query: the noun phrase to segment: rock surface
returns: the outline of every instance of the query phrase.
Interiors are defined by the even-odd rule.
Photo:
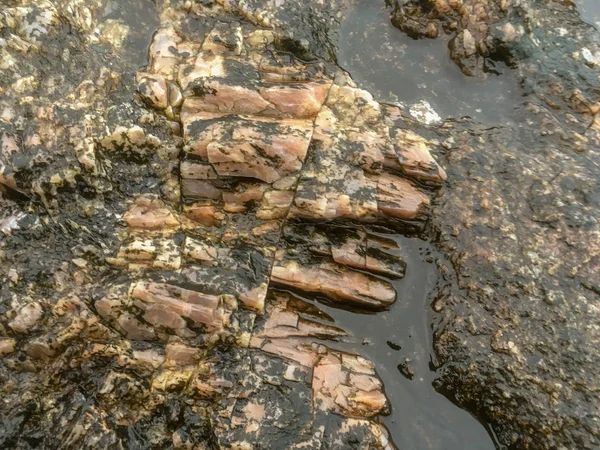
[[[69,1],[63,4],[23,2],[3,12],[1,25],[6,37],[0,43],[6,61],[3,80],[18,79],[17,85],[2,85],[2,167],[2,280],[0,320],[0,373],[5,401],[1,409],[0,446],[15,448],[270,448],[275,440],[284,448],[394,449],[381,417],[391,410],[373,362],[335,347],[349,334],[329,322],[321,308],[275,286],[318,295],[340,307],[384,310],[395,301],[396,291],[386,277],[402,278],[406,266],[395,244],[373,234],[369,227],[375,224],[409,232],[424,228],[431,196],[446,175],[430,155],[430,141],[401,131],[401,110],[382,106],[327,60],[303,60],[311,46],[289,53],[294,38],[286,34],[277,9],[243,8],[234,2],[172,3],[154,11],[157,31],[147,40],[148,64],[140,70],[127,57],[129,39],[142,39],[143,32],[123,20],[103,17],[109,6],[100,0],[91,4]],[[302,227],[313,227],[320,246],[313,249],[309,241],[293,243]],[[83,43],[84,55],[68,37],[73,34]],[[317,173],[320,167],[329,167],[331,179]]]
[[[424,127],[406,118],[399,107],[380,104],[334,64],[338,2],[244,1],[167,2],[156,10],[134,0],[121,10],[103,0],[11,1],[0,15],[0,369],[4,404],[0,408],[0,448],[253,448],[280,441],[282,448],[395,449],[380,419],[390,408],[373,363],[336,347],[349,334],[333,324],[321,307],[300,297],[304,294],[338,308],[383,313],[397,298],[391,279],[401,280],[407,267],[394,245],[380,236],[383,229],[431,238],[451,263],[437,262],[443,278],[433,304],[438,389],[491,424],[500,443],[515,448],[597,448],[600,444],[598,393],[599,200],[598,33],[580,20],[568,2],[446,1],[397,2],[391,18],[400,29],[418,38],[451,33],[450,55],[466,75],[483,76],[492,61],[502,61],[519,72],[524,103],[516,110],[514,125],[491,127],[462,120]]]
[[[443,267],[447,279],[432,307],[441,314],[435,335],[439,369],[438,388],[491,423],[501,444],[516,448],[597,448],[600,444],[600,408],[596,399],[600,383],[595,367],[600,359],[598,351],[598,275],[600,271],[599,167],[600,135],[598,83],[600,68],[586,55],[597,54],[600,48],[600,34],[581,20],[571,2],[489,2],[457,1],[398,2],[392,13],[392,22],[410,35],[434,37],[444,31],[451,33],[450,56],[466,74],[481,76],[489,69],[488,61],[499,60],[513,67],[518,73],[524,104],[518,105],[512,125],[491,128],[466,121],[447,122],[444,127],[434,130],[445,149],[443,161],[448,170],[447,190],[435,202],[430,231],[441,249],[450,257],[451,266]]]

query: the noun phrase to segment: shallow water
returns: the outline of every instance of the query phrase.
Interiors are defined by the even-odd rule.
[[[580,14],[581,19],[585,22],[594,25],[596,29],[600,29],[600,1],[596,0],[573,0]]]
[[[353,6],[348,8],[342,21],[338,59],[338,63],[351,74],[354,80],[362,87],[372,92],[379,102],[398,103],[408,106],[425,99],[442,118],[468,116],[482,122],[510,123],[514,107],[519,103],[516,73],[500,63],[493,69],[501,75],[488,74],[486,79],[465,76],[450,58],[447,47],[449,38],[413,40],[392,25],[384,0],[353,0]]]
[[[387,395],[392,407],[392,413],[384,420],[395,443],[402,450],[440,449],[449,450],[477,449],[494,450],[495,446],[485,427],[470,414],[456,406],[444,396],[436,392],[432,385],[435,375],[430,366],[433,357],[431,323],[433,315],[430,305],[432,300],[431,296],[438,281],[438,270],[432,260],[432,248],[422,240],[385,235],[396,240],[402,249],[402,255],[407,264],[406,277],[393,283],[398,293],[396,302],[388,311],[370,315],[365,315],[333,308],[323,304],[319,305],[335,320],[336,325],[352,334],[352,342],[335,344],[331,346],[357,353],[374,362],[378,373],[384,384]],[[410,361],[407,365],[413,373],[412,378],[402,373],[399,366],[405,362],[407,357]]]
[[[395,237],[403,249],[407,267],[406,277],[394,283],[398,293],[398,300],[388,312],[365,316],[343,311],[326,309],[340,327],[354,333],[356,341],[349,349],[362,354],[375,362],[392,406],[392,414],[385,421],[397,446],[403,449],[472,449],[492,450],[496,447],[488,429],[469,413],[459,408],[433,388],[432,383],[436,376],[431,367],[433,356],[431,323],[434,317],[429,303],[439,277],[434,263],[428,262],[432,250],[428,244],[418,239]],[[392,25],[383,1],[357,0],[346,12],[342,22],[338,63],[350,73],[359,86],[372,92],[377,100],[390,103],[399,103],[408,108],[422,100],[427,100],[442,118],[467,116],[486,123],[510,123],[513,110],[518,103],[516,73],[506,67],[496,67],[500,75],[489,74],[484,80],[464,76],[448,55],[448,39],[414,40],[405,35]],[[414,373],[407,376],[407,367]]]
[[[128,32],[123,44],[122,50],[127,63],[137,68],[148,63],[148,47],[154,33],[159,27],[159,19],[156,7],[153,3],[146,0],[136,0],[116,1],[109,1],[102,12],[101,20],[114,20],[128,25]]]

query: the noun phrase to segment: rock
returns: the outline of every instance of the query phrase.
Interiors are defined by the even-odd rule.
[[[314,396],[313,400],[317,409],[354,416],[370,417],[382,412],[387,406],[387,401],[383,393],[381,381],[376,377],[372,364],[357,358],[353,355],[331,353],[326,356],[322,357],[314,368],[313,383]]]
[[[454,35],[449,54],[465,74],[485,77],[486,57],[518,69],[520,103],[515,107],[513,120],[492,131],[487,124],[446,122],[440,139],[449,139],[444,166],[449,168],[445,191],[433,205],[432,233],[439,238],[437,245],[451,260],[442,264],[449,286],[440,289],[433,307],[443,314],[434,335],[440,375],[435,385],[443,392],[451,391],[455,398],[490,423],[500,444],[518,449],[593,448],[600,446],[599,411],[593,398],[600,382],[593,368],[600,356],[596,350],[598,338],[595,326],[597,293],[598,253],[598,205],[595,194],[598,190],[597,150],[600,138],[595,116],[597,68],[583,63],[577,56],[582,48],[598,48],[598,33],[580,19],[576,10],[557,1],[542,5],[535,2],[397,2],[394,14],[400,29],[411,23],[441,27]],[[585,138],[597,143],[594,148],[576,136],[585,129]]]
[[[280,179],[298,172],[306,155],[312,132],[312,123],[307,120],[286,120],[278,121],[223,118],[223,121],[211,124],[203,121],[201,114],[200,118],[191,115],[184,123],[184,128],[191,154],[196,155],[207,161],[219,176],[234,176],[254,178],[270,184]],[[198,135],[191,130],[202,130]]]
[[[137,75],[138,83],[138,89],[145,101],[152,107],[159,109],[165,109],[169,103],[169,94],[167,84],[164,76],[145,73],[140,73]]]
[[[390,283],[364,275],[359,272],[344,270],[342,266],[330,265],[322,265],[317,268],[304,267],[295,262],[291,262],[285,265],[276,264],[273,268],[271,278],[275,283],[309,292],[316,292],[343,302],[361,307],[380,309],[390,305],[395,301],[396,293]]]
[[[9,338],[0,338],[0,356],[3,357],[7,356],[11,354],[15,351],[16,343],[17,343],[15,339]]]
[[[107,3],[72,5],[57,13],[51,3],[23,1],[7,12],[1,63],[9,81],[22,80],[18,86],[0,86],[14,112],[3,109],[1,169],[3,187],[0,217],[9,218],[2,246],[2,297],[25,307],[5,313],[6,336],[0,342],[3,396],[1,443],[28,448],[43,440],[48,447],[120,447],[247,448],[280,442],[286,448],[395,448],[379,418],[390,409],[374,365],[357,355],[334,349],[337,340],[352,338],[320,308],[273,287],[277,284],[326,296],[346,309],[385,309],[395,301],[396,291],[387,277],[402,279],[406,266],[395,243],[382,237],[376,225],[411,231],[421,229],[429,214],[430,198],[446,177],[431,155],[435,143],[401,128],[400,111],[380,104],[325,58],[327,45],[315,45],[306,37],[323,35],[326,26],[315,12],[336,9],[333,5],[286,3],[299,34],[291,35],[280,10],[267,3],[253,7],[234,1],[160,4],[160,16],[132,5],[128,22],[117,13],[106,20]],[[148,66],[136,73],[146,56],[133,52],[131,44],[145,38],[149,26],[158,28],[150,42]],[[44,15],[61,19],[32,39],[22,32]],[[320,26],[306,35],[308,20]],[[60,39],[60,56],[53,50]]]
[[[513,62],[513,53],[511,43],[515,44],[524,33],[524,23],[517,22],[519,15],[518,11],[527,10],[529,6],[527,2],[519,4],[510,4],[502,2],[491,2],[485,3],[469,0],[447,1],[427,0],[423,2],[413,1],[405,2],[395,1],[392,13],[392,23],[413,38],[436,38],[442,29],[453,36],[449,44],[450,56],[466,76],[477,76],[486,72],[486,58],[501,60],[510,66]],[[514,22],[501,22],[506,18]]]
[[[15,318],[9,322],[8,326],[14,331],[20,333],[26,333],[35,328],[42,318],[43,314],[43,309],[39,303],[31,303],[26,305],[19,310]]]

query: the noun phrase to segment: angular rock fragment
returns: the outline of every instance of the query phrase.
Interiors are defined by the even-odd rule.
[[[110,150],[117,151],[128,150],[136,148],[144,148],[155,149],[160,146],[160,140],[155,136],[151,135],[147,135],[143,128],[137,125],[135,125],[129,128],[123,126],[119,126],[109,135],[102,139],[100,143],[103,148]]]
[[[428,155],[427,149],[422,145],[413,150],[406,142],[394,142],[390,134],[394,124],[388,113],[367,93],[353,86],[350,80],[342,80],[332,86],[328,98],[316,119],[310,154],[303,169],[290,215],[295,218],[317,220],[348,219],[373,223],[377,222],[418,221],[424,219],[429,202],[428,196],[413,183],[393,172],[414,176],[425,181],[441,182],[445,175]],[[412,137],[414,142],[421,142],[416,137]],[[410,145],[410,139],[404,138]]]
[[[233,240],[227,243],[219,242],[198,235],[194,237],[187,236],[183,245],[183,253],[188,265],[182,274],[187,281],[220,292],[235,295],[243,305],[251,310],[260,312],[264,311],[265,298],[269,281],[269,276],[272,260],[273,249],[265,248],[261,249],[242,241]]]
[[[298,339],[255,339],[251,341],[251,346],[258,348],[264,352],[279,356],[297,363],[304,367],[311,369],[316,364],[319,359],[319,351],[326,352],[326,348],[323,346],[319,347],[309,342],[305,342]]]
[[[316,319],[322,312],[316,307],[303,302],[288,294],[276,293],[270,296],[265,319],[257,322],[250,345],[272,354],[294,361],[312,372],[313,402],[317,410],[344,414],[353,417],[370,417],[387,411],[387,402],[381,381],[377,378],[373,365],[366,360],[358,356],[330,350],[315,339],[335,339],[345,336],[343,330]]]
[[[169,95],[167,83],[164,76],[145,73],[137,73],[138,89],[146,102],[151,106],[158,109],[163,109],[167,107],[169,102]]]
[[[207,331],[221,330],[229,321],[221,303],[232,302],[215,296],[207,295],[184,289],[172,285],[164,284],[137,282],[131,289],[131,297],[144,301],[148,306],[142,305],[138,306],[145,311],[144,318],[150,322],[157,321],[156,325],[160,325],[161,318],[171,316],[169,309],[179,316],[191,320],[194,324],[206,326]]]
[[[234,176],[255,178],[270,184],[282,178],[298,173],[305,158],[312,131],[312,122],[305,120],[288,120],[276,121],[250,117],[237,119],[233,118],[226,118],[214,123],[214,119],[206,121],[201,114],[200,119],[193,116],[187,118],[184,126],[185,134],[191,153],[198,156],[210,165],[220,177]]]
[[[180,78],[185,97],[182,114],[186,115],[193,111],[202,111],[215,114],[253,115],[278,118],[313,118],[317,115],[326,97],[331,83],[325,82],[283,83],[279,84],[260,82],[257,68],[250,64],[234,64],[232,60],[221,60],[216,57],[209,57],[209,64],[204,59],[183,71],[189,75]],[[246,72],[243,79],[235,79],[239,72]],[[215,79],[214,74],[220,74]],[[205,56],[201,54],[198,59]]]
[[[211,227],[220,226],[222,222],[226,217],[219,209],[211,204],[208,204],[204,202],[198,202],[193,204],[184,206],[183,210],[183,214],[188,218],[200,225]]]
[[[150,67],[152,72],[158,74],[168,77],[172,76],[180,62],[185,58],[191,57],[199,52],[200,46],[198,43],[185,41],[172,27],[160,28],[155,34],[149,51],[150,59]]]
[[[173,367],[182,366],[193,365],[201,359],[202,354],[198,348],[189,346],[175,340],[173,340],[165,345],[165,366],[175,366]]]
[[[285,246],[277,253],[271,275],[271,280],[275,284],[322,295],[334,301],[337,305],[347,308],[385,309],[395,301],[396,293],[390,282],[375,275],[380,275],[396,278],[404,277],[405,265],[394,242],[363,231],[350,228],[327,226],[289,224],[284,227],[282,236]]]
[[[313,370],[313,401],[318,410],[340,413],[353,417],[371,417],[386,411],[387,402],[381,381],[377,378],[372,364],[358,356],[335,352],[330,352],[321,358]]]
[[[359,418],[363,412],[357,409],[357,418],[350,419],[316,409],[308,399],[314,395],[311,386],[314,382],[311,369],[288,360],[253,351],[245,354],[232,354],[229,367],[219,364],[212,364],[213,379],[224,378],[217,392],[220,397],[212,416],[219,445],[228,448],[252,448],[253,443],[262,441],[266,436],[278,436],[278,445],[290,449],[313,448],[337,448],[341,445],[349,448],[393,450],[394,448],[384,427],[372,421]]]
[[[293,196],[298,177],[308,150],[313,128],[312,121],[325,99],[330,83],[319,70],[308,70],[296,60],[268,51],[254,50],[246,56],[240,49],[244,41],[236,25],[218,23],[205,41],[203,50],[190,65],[180,67],[178,80],[184,91],[184,100],[181,113],[184,135],[186,157],[181,161],[182,191],[187,200],[195,201],[184,206],[184,214],[192,220],[206,227],[234,230],[241,225],[242,216],[252,230],[244,239],[254,242],[276,242],[279,226],[275,221],[286,218]],[[307,76],[286,84],[263,80],[265,74],[274,73],[282,81],[304,71]],[[281,60],[289,61],[288,66],[282,65]],[[227,35],[233,29],[235,36]],[[307,78],[312,72],[314,79]]]
[[[131,228],[137,228],[149,230],[158,229],[166,229],[180,226],[179,222],[173,213],[162,201],[148,197],[138,197],[132,206],[125,214],[123,218]]]
[[[429,199],[425,194],[417,190],[411,183],[404,179],[390,174],[382,174],[378,179],[376,196],[379,212],[388,217],[409,220],[417,219],[422,213],[423,209],[429,205]]]
[[[432,147],[431,143],[416,133],[409,130],[399,129],[395,129],[392,133],[392,138],[394,142],[399,170],[407,176],[425,182],[442,183],[447,177],[445,171],[439,166],[431,154]]]
[[[331,319],[320,309],[289,294],[273,290],[269,293],[265,317],[255,323],[251,344],[253,346],[260,346],[266,340],[294,338],[335,339],[346,336],[346,332],[330,323]]]
[[[240,55],[243,49],[243,42],[242,29],[240,23],[230,22],[218,22],[205,39],[202,45],[202,51],[206,52],[210,52],[216,55]]]
[[[177,233],[180,227],[180,221],[176,214],[161,201],[150,196],[141,196],[136,199],[134,203],[122,217],[129,227],[128,234],[123,240],[120,248],[115,257],[107,258],[107,262],[115,266],[126,266],[132,270],[150,267],[157,269],[163,269],[178,270],[181,265],[181,239]]]
[[[236,333],[235,324],[232,325],[232,316],[237,308],[236,299],[230,296],[219,296],[204,294],[170,284],[144,281],[136,281],[128,289],[124,287],[113,289],[111,293],[96,302],[95,307],[99,314],[111,323],[127,337],[134,340],[165,341],[170,334],[174,334],[183,339],[201,338],[200,342],[209,345]]]
[[[365,308],[382,309],[392,304],[396,298],[396,292],[390,283],[365,274],[347,269],[339,265],[328,263],[324,263],[317,266],[303,266],[294,261],[284,263],[277,261],[272,269],[271,280],[277,284],[294,288],[309,292],[322,294],[340,302],[344,306],[348,307],[355,306]]]
[[[3,357],[11,354],[14,353],[16,345],[16,340],[11,338],[2,337],[1,339],[0,337],[0,357]]]
[[[15,318],[8,323],[8,326],[14,331],[18,333],[26,333],[32,330],[42,318],[43,314],[42,306],[38,303],[30,303],[30,304],[23,306],[18,312]]]
[[[366,231],[333,227],[323,230],[317,228],[309,237],[312,252],[325,255],[330,255],[335,262],[351,267],[396,278],[403,278],[407,266],[400,255],[398,246],[393,240],[367,233]]]

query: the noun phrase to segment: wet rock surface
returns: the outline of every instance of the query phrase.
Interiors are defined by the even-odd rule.
[[[439,378],[435,385],[491,422],[501,444],[517,448],[596,448],[599,444],[596,362],[598,358],[597,308],[598,238],[598,131],[598,67],[592,55],[598,54],[598,31],[583,22],[573,4],[558,2],[397,2],[391,19],[400,29],[416,37],[434,37],[444,32],[453,36],[449,48],[451,57],[465,74],[477,76],[486,71],[486,61],[499,59],[517,70],[525,103],[515,105],[516,125],[495,127],[464,121],[450,121],[435,132],[442,143],[449,177],[448,190],[435,201],[431,232],[452,263],[442,268],[457,276],[456,282],[450,277],[432,307],[443,315],[435,333]]]
[[[393,233],[430,238],[441,253],[426,258],[436,263],[439,281],[417,281],[436,288],[432,297],[436,388],[490,424],[499,444],[517,448],[596,448],[599,442],[597,398],[598,205],[598,35],[567,2],[395,2],[390,9],[392,23],[410,36],[433,38],[450,33],[449,56],[466,75],[483,76],[492,61],[501,61],[516,70],[525,102],[517,105],[514,124],[495,126],[464,120],[418,123],[399,107],[383,104],[334,64],[340,2],[251,1],[168,2],[154,9],[134,0],[126,9],[108,0],[9,3],[0,15],[0,237],[0,378],[3,392],[1,448],[237,448],[319,448],[395,449],[384,420],[393,408],[379,373],[384,366],[367,358],[378,352],[347,343],[370,332],[352,322],[374,323],[406,299],[401,288],[411,273],[411,262]],[[422,382],[424,361],[404,355],[397,369],[409,382]],[[421,447],[438,448],[445,440],[424,436]],[[135,12],[140,24],[126,19]]]
[[[453,35],[443,33],[435,39],[414,39],[399,31],[390,21],[390,10],[383,1],[368,2],[360,0],[351,2],[351,6],[344,10],[340,26],[340,36],[337,62],[352,75],[353,79],[364,89],[368,90],[380,102],[402,105],[409,114],[413,112],[430,117],[433,123],[440,123],[443,117],[457,117],[469,116],[478,121],[512,123],[513,108],[519,100],[518,79],[515,72],[501,62],[494,60],[492,69],[478,77],[467,77],[451,59],[448,50],[448,43]]]
[[[553,448],[558,445],[594,448],[598,443],[596,390],[599,383],[592,367],[597,359],[595,343],[598,339],[596,327],[597,281],[597,202],[593,199],[597,190],[598,171],[586,158],[580,158],[569,146],[567,156],[560,149],[566,150],[560,138],[539,151],[522,153],[521,141],[515,141],[508,130],[498,133],[479,130],[476,139],[484,137],[486,149],[495,148],[497,157],[486,158],[486,174],[467,171],[456,173],[458,198],[448,197],[439,204],[440,210],[453,215],[466,198],[465,184],[476,183],[481,187],[468,196],[475,208],[457,214],[458,227],[435,224],[442,247],[449,252],[459,282],[442,293],[433,305],[435,310],[447,312],[438,332],[436,346],[442,367],[439,385],[457,393],[457,399],[503,425],[498,428],[501,441],[525,448]],[[448,154],[449,159],[458,158],[461,164],[472,167],[484,150],[470,138]],[[506,186],[515,184],[527,187],[524,193],[517,194]],[[530,130],[522,133],[532,139],[540,139],[539,131]],[[497,180],[489,180],[488,170],[502,174]],[[596,151],[588,149],[585,156],[591,156]],[[524,167],[527,162],[533,163],[531,170]],[[556,177],[548,180],[550,172]]]
[[[127,57],[127,42],[137,32],[116,13],[112,2],[21,3],[2,12],[4,80],[17,80],[2,86],[2,245],[1,376],[5,393],[2,413],[1,446],[13,448],[271,448],[274,440],[283,448],[395,448],[381,418],[391,410],[373,361],[334,346],[350,334],[328,321],[319,306],[275,289],[274,285],[323,297],[339,307],[384,310],[396,301],[395,289],[385,277],[401,278],[406,268],[395,243],[370,232],[373,225],[411,232],[422,229],[429,213],[430,198],[446,175],[430,154],[431,143],[405,130],[399,108],[386,108],[354,84],[348,75],[326,60],[302,60],[311,45],[288,51],[292,38],[276,20],[281,11],[226,2],[174,3],[154,10],[158,29],[147,41],[148,62],[141,67]],[[301,227],[316,227],[321,247],[294,241]]]

